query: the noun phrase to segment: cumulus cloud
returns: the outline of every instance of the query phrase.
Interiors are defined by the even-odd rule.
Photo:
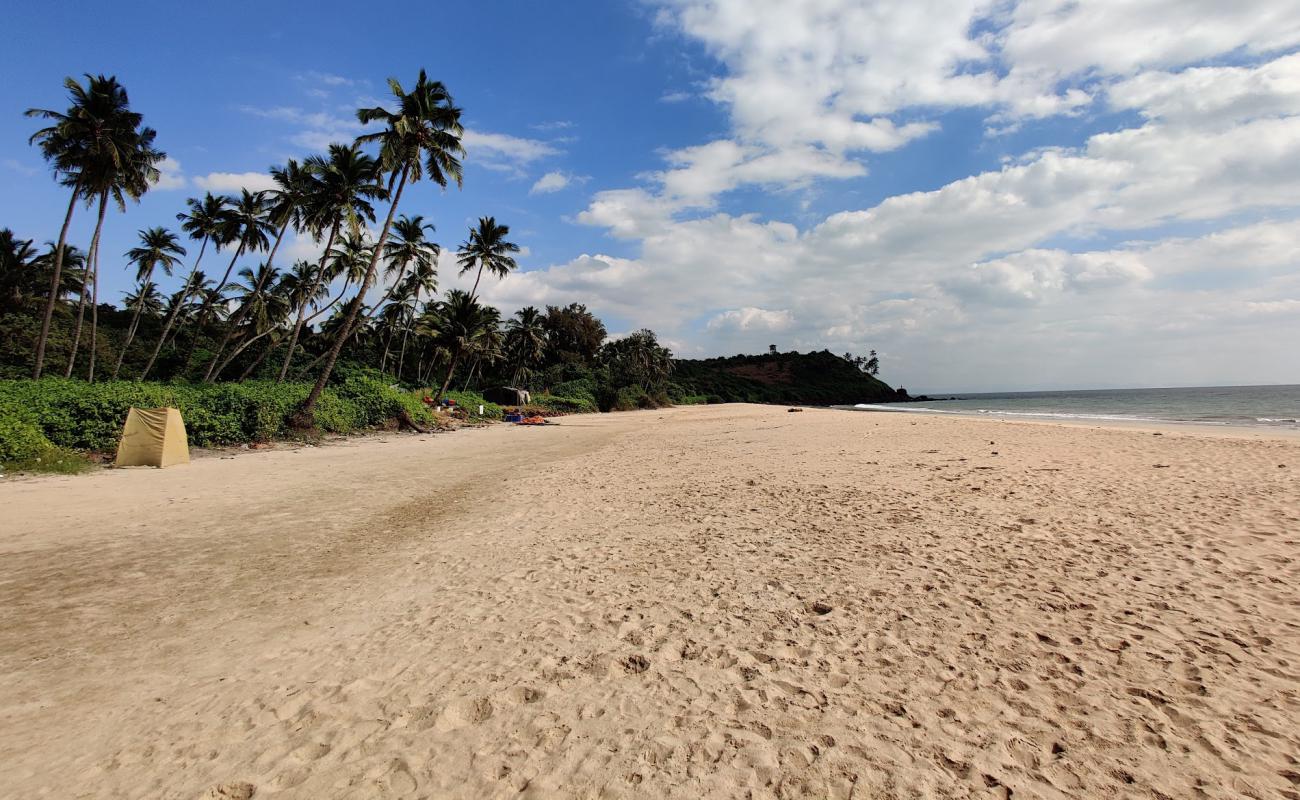
[[[167,156],[158,166],[160,177],[154,185],[154,189],[165,190],[183,189],[188,183],[183,173],[180,162],[173,157]]]
[[[722,312],[710,319],[706,326],[707,331],[716,331],[731,329],[741,331],[761,331],[778,332],[786,330],[794,324],[793,316],[786,310],[771,310],[753,307],[746,307]]]
[[[530,194],[541,194],[557,192],[563,190],[572,183],[572,179],[565,173],[558,171],[553,171],[545,174],[534,183],[530,190]]]
[[[229,173],[225,172],[214,172],[203,176],[195,176],[193,180],[194,184],[203,190],[215,193],[236,193],[245,189],[252,192],[274,189],[276,185],[269,174],[260,172]]]
[[[467,153],[467,161],[500,171],[522,174],[522,169],[536,161],[559,154],[560,150],[550,143],[540,140],[466,128],[462,140]]]

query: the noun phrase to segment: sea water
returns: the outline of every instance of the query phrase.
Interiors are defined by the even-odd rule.
[[[945,395],[954,399],[909,403],[861,404],[851,407],[857,410],[950,413],[1008,417],[1127,422],[1164,422],[1300,429],[1300,385],[1252,386],[988,393]]]

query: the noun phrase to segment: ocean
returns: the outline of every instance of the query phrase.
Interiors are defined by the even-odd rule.
[[[948,413],[1019,418],[1089,421],[1194,423],[1212,425],[1300,429],[1300,385],[1251,386],[988,393],[943,395],[954,398],[927,402],[852,406],[856,410],[889,411],[919,413]]]

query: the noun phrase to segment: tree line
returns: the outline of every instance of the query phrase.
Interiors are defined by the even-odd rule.
[[[502,278],[518,268],[509,226],[488,215],[471,227],[454,254],[460,275],[475,274],[471,290],[438,291],[439,245],[432,239],[436,227],[421,214],[399,213],[405,190],[424,179],[443,187],[463,184],[463,112],[444,85],[421,72],[410,90],[390,78],[391,103],[355,112],[367,131],[351,142],[331,144],[326,151],[270,169],[271,189],[189,198],[177,216],[176,230],[156,226],[138,231],[138,243],[123,255],[136,283],[118,308],[99,300],[101,241],[110,205],[122,213],[157,183],[165,153],[115,77],[86,75],[84,83],[68,77],[66,110],[30,109],[26,114],[47,123],[30,137],[69,196],[58,237],[43,247],[0,229],[0,336],[11,339],[0,360],[9,369],[25,354],[34,379],[59,366],[64,377],[186,380],[208,383],[255,378],[279,381],[314,380],[298,418],[309,426],[314,406],[342,361],[410,385],[435,386],[438,400],[459,380],[509,383],[524,387],[590,378],[661,394],[674,366],[671,353],[647,330],[608,343],[605,326],[580,304],[522,309],[508,319],[477,296],[483,277]],[[322,244],[320,258],[283,265],[276,259],[290,230]],[[85,250],[69,242],[69,230],[79,207],[95,213],[93,233]],[[179,278],[179,287],[164,293],[162,278]],[[377,238],[368,231],[383,213]]]

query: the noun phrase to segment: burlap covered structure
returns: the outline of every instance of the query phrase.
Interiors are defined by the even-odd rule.
[[[115,466],[145,466],[166,467],[189,462],[187,435],[179,410],[174,408],[162,408],[144,409],[134,407],[129,410],[116,456]]]

